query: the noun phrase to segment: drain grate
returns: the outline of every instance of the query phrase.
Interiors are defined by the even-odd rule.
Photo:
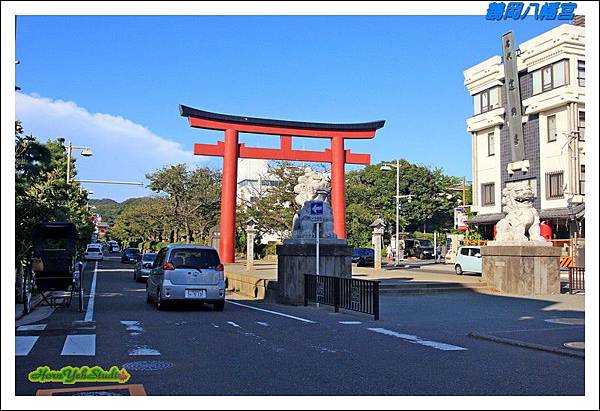
[[[124,368],[128,371],[157,371],[167,369],[173,367],[173,363],[165,361],[134,361],[123,364],[122,368]]]

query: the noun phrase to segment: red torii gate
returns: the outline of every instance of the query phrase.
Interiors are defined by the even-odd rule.
[[[235,239],[235,216],[237,185],[237,167],[239,158],[317,162],[331,163],[332,185],[332,193],[331,197],[334,220],[334,230],[338,238],[346,238],[345,221],[345,163],[352,164],[370,165],[370,154],[356,154],[344,149],[344,139],[372,139],[375,135],[376,131],[384,126],[385,121],[345,124],[315,123],[246,117],[213,113],[180,105],[181,116],[188,118],[191,127],[224,131],[225,141],[219,141],[215,144],[194,144],[194,154],[223,157],[220,233],[220,256],[224,263],[234,263]],[[239,132],[274,135],[280,135],[280,149],[250,147],[238,143]],[[331,140],[331,148],[321,151],[292,150],[292,136],[300,137],[327,138]]]

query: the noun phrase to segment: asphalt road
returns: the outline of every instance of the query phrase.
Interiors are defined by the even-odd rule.
[[[67,365],[125,366],[132,376],[128,384],[142,384],[147,395],[584,395],[584,360],[560,355],[489,342],[468,337],[469,331],[526,334],[533,339],[552,333],[558,344],[565,338],[583,341],[584,328],[581,324],[565,325],[544,321],[553,318],[583,318],[583,313],[575,311],[548,311],[549,302],[465,293],[443,295],[383,298],[381,306],[382,321],[373,321],[371,316],[347,312],[335,314],[330,307],[291,307],[230,298],[223,312],[215,312],[210,305],[178,306],[162,313],[145,301],[145,285],[132,280],[132,265],[124,265],[114,256],[99,264],[92,311],[78,313],[76,307],[56,309],[51,316],[35,323],[37,330],[17,330],[17,346],[21,352],[16,358],[16,395],[35,395],[38,389],[65,388],[59,383],[36,384],[28,381],[27,374],[43,364],[57,370]],[[85,273],[86,290],[91,290],[94,264],[88,264]],[[88,296],[85,307],[92,307]],[[77,384],[81,387],[99,384]]]

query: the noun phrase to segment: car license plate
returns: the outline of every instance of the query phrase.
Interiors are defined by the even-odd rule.
[[[185,298],[206,298],[206,290],[185,290]]]

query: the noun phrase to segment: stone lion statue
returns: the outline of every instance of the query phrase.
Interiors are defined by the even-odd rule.
[[[310,208],[309,206],[311,201],[323,201],[323,222],[320,226],[320,238],[334,239],[337,238],[333,230],[333,213],[331,207],[327,202],[331,189],[331,175],[327,172],[320,173],[309,169],[306,173],[298,178],[298,184],[293,188],[296,194],[295,201],[301,208],[294,216],[292,232],[292,239],[314,239],[315,235],[315,225],[310,219]]]
[[[312,170],[307,170],[304,175],[301,175],[298,179],[298,183],[294,187],[294,191],[296,194],[295,201],[299,206],[303,206],[308,201],[314,201],[317,197],[317,192],[321,192],[321,194],[325,194],[328,196],[331,189],[331,174],[327,172],[320,173]],[[325,201],[327,198],[320,198],[321,201]]]
[[[546,245],[547,243],[540,233],[540,221],[538,212],[533,206],[533,200],[535,196],[532,189],[527,182],[520,182],[503,189],[502,204],[507,215],[496,224],[496,243],[517,243],[527,242],[533,245]]]

